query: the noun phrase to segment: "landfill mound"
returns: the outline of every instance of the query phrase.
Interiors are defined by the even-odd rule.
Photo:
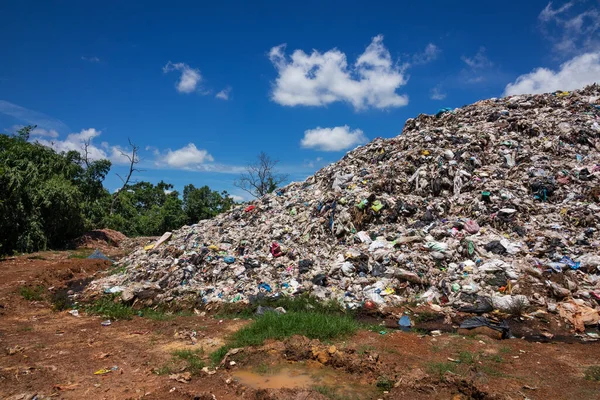
[[[292,295],[307,292],[321,299],[335,299],[352,308],[365,304],[392,305],[415,300],[471,312],[486,312],[495,309],[511,312],[533,305],[569,319],[578,330],[598,321],[598,301],[600,297],[600,257],[598,228],[600,220],[600,86],[596,84],[577,91],[488,99],[457,109],[442,109],[435,115],[423,115],[407,121],[400,136],[389,139],[379,138],[346,154],[341,160],[318,171],[314,176],[210,219],[166,234],[153,245],[138,249],[120,262],[126,272],[92,282],[89,291],[120,293],[123,301],[140,301],[146,304],[169,303],[199,305],[216,302],[248,302],[258,295]]]

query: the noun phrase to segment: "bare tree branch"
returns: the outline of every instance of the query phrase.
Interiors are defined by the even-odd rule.
[[[136,172],[143,172],[144,170],[139,169],[134,166],[140,162],[138,152],[139,154],[139,146],[135,145],[130,139],[128,139],[131,150],[131,154],[121,151],[121,155],[129,160],[129,170],[125,179],[120,174],[116,174],[121,180],[123,182],[123,186],[117,191],[113,194],[113,198],[111,203],[110,214],[111,216],[114,211],[114,206],[121,192],[126,189],[129,184],[131,180],[132,175]]]
[[[89,138],[83,142],[82,150],[83,152],[83,160],[85,164],[86,168],[89,168],[89,149],[91,141]]]
[[[246,168],[246,172],[240,174],[238,178],[234,181],[234,185],[257,198],[274,191],[281,183],[285,182],[288,178],[288,174],[280,174],[276,173],[276,167],[279,161],[271,159],[266,153],[262,152],[258,155],[258,159],[254,164],[249,164]]]

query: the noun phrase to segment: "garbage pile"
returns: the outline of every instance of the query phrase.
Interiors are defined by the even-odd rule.
[[[120,261],[126,272],[94,281],[89,290],[119,292],[123,301],[139,300],[151,304],[175,302],[202,304],[217,302],[249,302],[256,296],[294,295],[307,292],[321,299],[336,299],[352,309],[370,301],[382,307],[416,300],[469,312],[481,313],[497,309],[508,311],[534,305],[562,315],[585,315],[586,324],[599,322],[600,285],[600,86],[596,84],[577,91],[484,100],[458,109],[442,109],[435,115],[423,115],[408,120],[400,136],[389,139],[379,138],[346,154],[341,160],[324,168],[303,182],[295,182],[273,193],[213,218],[166,234],[155,244],[141,248]]]

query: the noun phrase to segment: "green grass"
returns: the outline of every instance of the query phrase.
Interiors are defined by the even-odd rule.
[[[119,265],[121,266],[116,265],[115,266],[109,269],[107,273],[109,275],[113,275],[122,274],[126,272],[127,266],[125,265]]]
[[[171,320],[180,317],[190,316],[194,313],[187,311],[171,312],[160,308],[156,309],[147,308],[141,310],[137,312],[137,315],[141,317],[146,318],[157,321],[162,321]]]
[[[426,365],[427,372],[431,375],[437,378],[441,381],[445,380],[444,374],[447,372],[455,373],[456,369],[456,364],[449,362],[431,362]]]
[[[244,307],[239,307],[242,305],[235,303],[228,303],[224,304],[221,310],[215,316],[215,318],[253,318],[258,317],[255,313],[259,306],[275,308],[282,307],[288,312],[302,312],[309,311],[326,314],[343,314],[345,310],[340,304],[334,300],[330,300],[326,302],[319,301],[318,299],[306,294],[294,297],[281,297],[276,299],[268,298],[264,298]]]
[[[172,373],[172,369],[170,366],[166,365],[159,368],[154,371],[157,375],[168,375]]]
[[[432,321],[436,320],[441,317],[439,316],[442,315],[435,312],[425,311],[420,311],[422,312],[415,313],[412,317],[412,318],[415,323]]]
[[[507,354],[511,352],[512,351],[510,347],[506,346],[504,346],[499,349],[499,351],[500,353]]]
[[[491,355],[489,359],[497,363],[501,363],[503,362],[503,358],[501,356],[496,354],[497,355]]]
[[[84,306],[84,311],[89,314],[102,316],[107,318],[116,319],[130,319],[135,315],[157,321],[165,321],[174,319],[178,317],[184,317],[193,315],[192,311],[179,311],[175,312],[160,308],[144,308],[140,310],[134,310],[130,305],[115,301],[119,295],[106,295]]]
[[[585,379],[588,380],[596,381],[600,381],[600,365],[596,365],[598,366],[592,366],[588,367],[585,371]]]
[[[384,376],[379,376],[381,377],[378,377],[376,385],[379,390],[384,391],[389,391],[393,388],[394,384],[394,382],[388,378]]]
[[[459,355],[458,359],[461,364],[471,365],[475,363],[477,356],[470,352],[466,351],[463,351],[459,353]]]
[[[88,304],[84,307],[85,312],[89,314],[96,315],[112,319],[128,320],[132,318],[134,314],[134,310],[129,306],[119,302],[115,302],[113,296],[104,296],[92,303]]]
[[[231,335],[229,342],[211,355],[212,364],[218,364],[229,349],[233,348],[260,345],[267,339],[275,339],[280,340],[295,335],[301,335],[309,338],[324,341],[352,335],[360,328],[359,324],[349,316],[303,311],[293,311],[283,314],[267,313],[263,316],[257,317],[255,321]]]
[[[46,289],[41,285],[34,286],[36,287],[23,286],[19,289],[19,293],[25,300],[32,301],[40,301],[44,299],[44,296]]]
[[[179,360],[185,362],[187,370],[193,375],[198,375],[205,366],[204,362],[201,358],[204,354],[204,349],[200,348],[202,349],[192,350],[185,349],[172,351],[172,355],[175,360]]]
[[[85,259],[90,256],[93,252],[95,250],[87,249],[80,249],[82,250],[77,250],[69,255],[68,258],[71,259]]]

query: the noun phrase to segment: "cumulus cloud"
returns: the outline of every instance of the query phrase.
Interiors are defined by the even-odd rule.
[[[426,64],[430,62],[435,60],[439,55],[441,51],[435,44],[429,43],[423,52],[415,54],[413,57],[413,64],[415,65]]]
[[[538,17],[542,31],[553,44],[553,50],[562,56],[572,56],[600,49],[600,7],[594,6],[593,1],[584,1],[577,2],[572,1],[565,4],[560,7],[554,8],[552,2],[549,2],[545,8],[541,11]],[[584,5],[579,7],[576,5]]]
[[[92,128],[88,129],[84,129],[79,132],[70,134],[63,140],[56,140],[58,136],[51,136],[53,139],[36,138],[35,141],[41,144],[51,148],[58,152],[63,152],[76,151],[83,155],[86,143],[88,144],[87,148],[88,158],[91,161],[102,159],[108,159],[115,164],[122,165],[128,164],[129,160],[121,152],[128,153],[128,150],[118,146],[111,146],[104,142],[99,146],[94,145],[94,139],[101,135],[101,131]]]
[[[218,92],[215,96],[216,98],[224,100],[228,100],[232,89],[230,88],[232,87],[228,87]]]
[[[368,140],[361,129],[352,130],[346,125],[332,128],[325,128],[317,127],[316,129],[306,130],[300,144],[304,148],[309,148],[321,151],[340,151],[356,145],[366,143]]]
[[[570,90],[577,89],[595,82],[600,82],[600,52],[583,54],[563,63],[557,71],[546,68],[538,68],[527,74],[519,76],[516,81],[507,85],[504,91],[504,96],[527,93],[541,93],[552,92],[558,90]]]
[[[177,71],[181,72],[180,77],[176,84],[176,90],[180,93],[191,93],[195,91],[202,78],[199,70],[191,67],[184,63],[172,63],[170,60],[163,68],[163,73],[168,73],[172,71]]]
[[[396,90],[406,83],[405,66],[400,66],[393,62],[390,53],[383,44],[383,35],[377,35],[353,65],[348,65],[346,54],[336,49],[322,53],[316,50],[308,54],[301,50],[295,50],[288,58],[285,44],[273,47],[268,54],[270,60],[278,72],[278,76],[273,85],[272,100],[281,105],[288,106],[323,106],[340,101],[350,103],[357,110],[372,107],[382,109],[392,107],[399,107],[408,104],[408,96],[396,94]]]
[[[432,88],[430,92],[430,98],[433,100],[444,100],[447,96],[447,94],[442,91],[440,86],[435,86],[437,87]]]
[[[166,154],[162,157],[161,161],[165,163],[167,166],[175,168],[191,168],[205,163],[214,161],[214,158],[209,154],[207,150],[197,148],[194,143],[189,143],[189,144],[179,149],[175,150],[168,149]]]

